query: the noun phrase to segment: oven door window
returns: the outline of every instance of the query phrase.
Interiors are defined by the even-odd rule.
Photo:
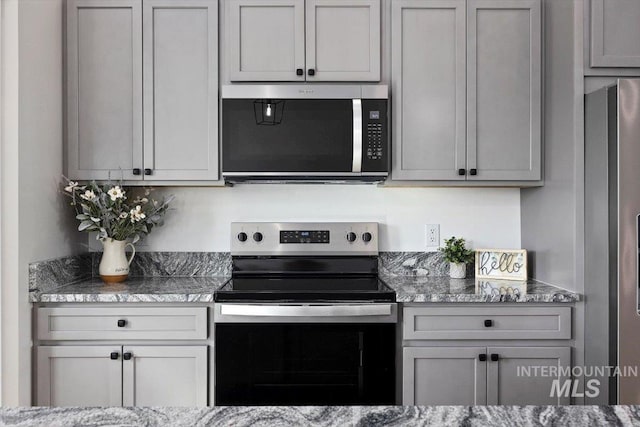
[[[216,383],[215,400],[217,405],[390,405],[395,404],[395,324],[216,324]]]
[[[283,108],[281,123],[274,125],[257,124],[253,99],[224,99],[223,104],[223,126],[222,130],[223,152],[223,172],[335,172],[346,173],[352,171],[353,143],[353,113],[352,100],[285,100]]]

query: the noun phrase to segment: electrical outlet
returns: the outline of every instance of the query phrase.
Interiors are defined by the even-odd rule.
[[[426,247],[440,247],[440,241],[439,224],[426,224]]]

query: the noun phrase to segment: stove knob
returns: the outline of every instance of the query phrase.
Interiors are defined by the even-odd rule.
[[[353,242],[357,239],[357,235],[353,232],[349,232],[347,235],[347,239],[349,242]]]
[[[365,232],[362,236],[362,240],[365,242],[370,242],[372,239],[372,234],[368,232]]]
[[[262,233],[258,232],[257,232],[253,234],[253,240],[257,242],[261,242],[263,240],[263,236]]]
[[[237,235],[237,239],[241,242],[245,242],[246,241],[248,237],[246,233],[245,232],[241,232]]]

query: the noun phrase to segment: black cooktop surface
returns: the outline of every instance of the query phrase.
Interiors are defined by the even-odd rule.
[[[235,277],[214,293],[214,301],[219,302],[250,302],[254,301],[289,302],[330,302],[353,301],[382,302],[395,302],[395,291],[387,286],[383,281],[374,276],[356,276],[352,277],[344,276],[336,277],[326,276],[322,277],[296,276],[278,277],[258,276],[250,277]]]

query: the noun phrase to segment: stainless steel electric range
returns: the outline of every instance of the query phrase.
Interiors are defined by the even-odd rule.
[[[215,405],[382,405],[395,403],[395,333],[397,314],[394,291],[378,278],[378,223],[233,223],[231,227],[232,279],[215,293]]]

